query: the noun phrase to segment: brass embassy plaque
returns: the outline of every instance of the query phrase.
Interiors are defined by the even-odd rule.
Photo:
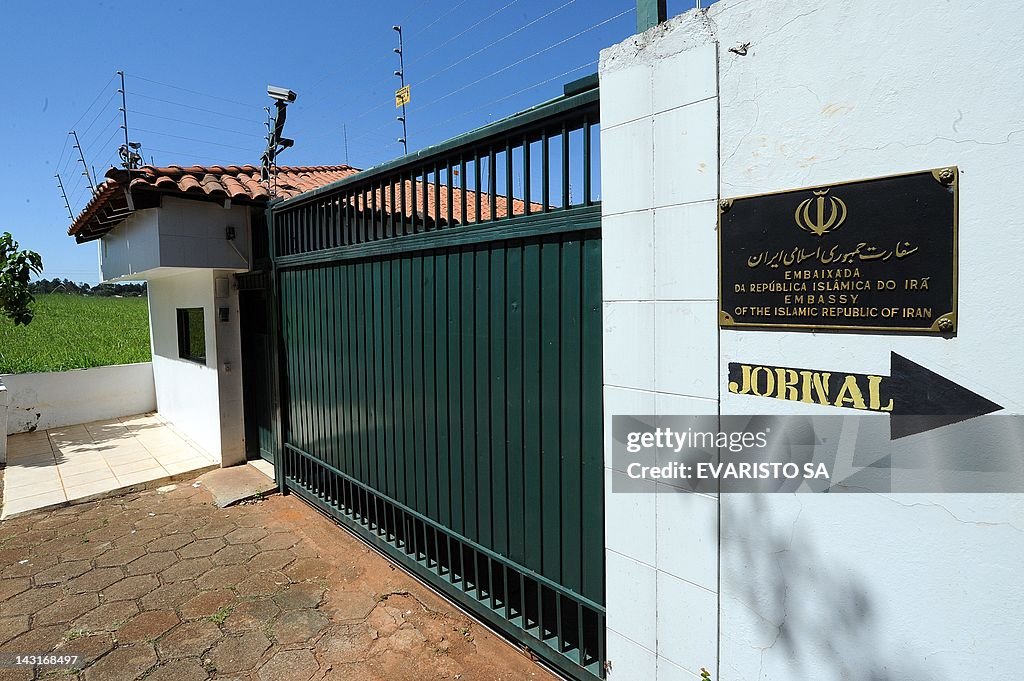
[[[886,331],[947,334],[956,332],[958,172],[956,166],[914,173],[721,201],[719,211],[720,324],[724,328],[765,328]]]

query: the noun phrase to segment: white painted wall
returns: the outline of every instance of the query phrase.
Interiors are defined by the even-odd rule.
[[[59,372],[13,374],[3,375],[0,380],[6,387],[9,402],[5,434],[13,434],[150,412],[156,407],[152,364],[146,363],[108,366]]]
[[[224,466],[244,461],[244,432],[241,407],[240,348],[237,293],[231,285],[230,272],[207,269],[184,270],[173,269],[161,271],[148,281],[151,336],[157,407],[160,414],[212,455],[221,457]],[[204,309],[207,363],[201,364],[179,358],[177,342],[177,308],[197,308]],[[220,307],[229,307],[229,322],[220,322],[218,313]],[[217,279],[224,280],[220,287],[224,297],[217,297]]]
[[[8,403],[9,397],[7,389],[3,382],[2,378],[0,378],[0,464],[5,464],[7,455],[7,431],[8,409]]]
[[[606,541],[608,644],[612,680],[693,678],[702,666],[714,669],[717,643],[717,499],[713,496],[673,493],[611,494],[612,479],[624,473],[610,468],[611,417],[616,414],[714,414],[718,412],[717,289],[715,262],[718,184],[716,47],[712,28],[702,14],[689,14],[601,53],[601,110],[604,345],[606,456]],[[648,491],[664,491],[663,485],[652,483]]]
[[[722,0],[703,13],[691,12],[602,53],[602,183],[605,196],[605,370],[606,428],[612,414],[685,413],[733,413],[807,413],[815,406],[731,395],[724,391],[729,361],[886,374],[893,349],[1020,414],[1024,408],[1018,356],[1024,331],[1024,300],[1017,290],[1017,260],[1024,249],[1024,219],[1016,204],[1016,172],[1024,147],[1024,91],[1018,80],[1024,66],[1024,9],[1010,0],[976,3],[894,3],[881,8],[852,0]],[[728,495],[721,500],[685,494],[627,495],[607,494],[609,653],[613,679],[690,679],[705,665],[717,680],[895,679],[1018,678],[1022,658],[1024,593],[1019,584],[1024,552],[1024,504],[1019,495]],[[959,331],[954,339],[889,335],[722,331],[700,303],[714,303],[717,271],[713,200],[956,164],[960,169]],[[708,78],[718,83],[710,118],[698,114]],[[704,190],[705,173],[716,175],[712,192]],[[745,57],[728,50],[749,43]]]
[[[159,212],[159,239],[162,267],[196,267],[234,269],[243,271],[248,269],[249,237],[249,206],[235,204],[226,210],[221,203],[178,198],[173,196],[166,196],[162,200]],[[235,239],[229,242],[226,238],[225,231],[228,226],[234,227]]]
[[[117,278],[126,279],[134,278],[141,273],[160,266],[158,209],[144,209],[135,213],[102,238],[99,243],[100,279],[106,281]]]
[[[243,271],[248,269],[250,227],[248,206],[238,205],[224,208],[223,203],[164,196],[159,208],[139,210],[102,238],[100,248],[101,280],[145,279],[156,268],[223,268]],[[230,226],[235,228],[235,240],[228,242],[225,229]]]

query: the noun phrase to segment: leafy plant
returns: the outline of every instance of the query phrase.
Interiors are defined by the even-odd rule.
[[[29,281],[32,275],[42,273],[42,259],[37,253],[27,250],[22,250],[9,232],[4,232],[0,237],[0,313],[9,318],[17,325],[28,325],[33,318],[32,304],[34,300],[29,288]]]

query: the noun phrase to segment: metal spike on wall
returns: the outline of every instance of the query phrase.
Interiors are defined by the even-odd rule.
[[[69,219],[74,219],[74,215],[69,203],[67,195],[59,173],[54,175],[55,176],[69,215]]]

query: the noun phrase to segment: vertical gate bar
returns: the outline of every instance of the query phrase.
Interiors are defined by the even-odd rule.
[[[556,241],[545,241],[541,247],[541,297],[544,302],[541,311],[541,337],[543,345],[540,370],[541,376],[541,501],[545,521],[542,534],[543,568],[540,573],[554,581],[561,582],[561,528],[558,520],[561,516],[561,493],[559,452],[561,423],[560,382],[560,319],[562,312],[560,308],[561,270],[560,256],[561,244]]]
[[[373,465],[374,443],[372,432],[373,410],[372,330],[373,320],[371,280],[372,262],[363,261],[359,263],[360,295],[360,377],[361,382],[360,397],[362,416],[361,426],[363,430],[362,449],[362,481],[373,487],[376,482],[376,472]]]
[[[476,405],[475,387],[476,383],[474,360],[475,345],[472,341],[472,332],[476,329],[474,297],[475,270],[473,252],[464,250],[461,254],[460,272],[461,282],[461,355],[462,435],[462,464],[464,511],[464,534],[469,540],[478,540],[477,524],[478,514],[477,510],[476,447],[475,437],[476,425],[475,411]]]
[[[512,608],[509,587],[509,576],[510,569],[506,566],[502,566],[501,570],[502,574],[504,607],[504,619],[511,621],[512,617]]]
[[[462,455],[462,441],[464,429],[464,412],[462,408],[462,368],[461,297],[460,254],[454,251],[447,253],[449,280],[453,283],[447,288],[448,296],[448,339],[449,345],[448,368],[448,382],[450,407],[449,416],[450,432],[449,451],[451,526],[456,533],[464,534],[464,489]]]
[[[537,637],[543,642],[545,639],[545,622],[543,597],[544,587],[540,582],[534,582],[536,586],[537,606]]]
[[[316,250],[321,250],[325,247],[326,235],[326,207],[324,201],[320,200],[315,203],[316,213],[317,237]]]
[[[372,275],[373,309],[373,343],[372,360],[374,372],[374,403],[375,410],[373,422],[375,450],[374,454],[376,474],[376,490],[386,490],[386,478],[384,428],[384,413],[386,402],[384,395],[384,361],[383,312],[384,302],[382,298],[384,261],[380,259],[373,260]]]
[[[376,185],[371,183],[367,187],[367,200],[368,208],[367,212],[369,220],[367,232],[367,241],[373,241],[377,239],[376,202]]]
[[[525,565],[524,522],[524,437],[523,422],[524,386],[523,376],[527,372],[523,359],[524,346],[523,243],[506,246],[506,383],[507,405],[506,409],[507,467],[508,550],[508,556],[517,563]]]
[[[394,177],[389,179],[388,192],[388,208],[389,206],[387,236],[392,237],[396,236],[395,225],[396,195],[395,197],[396,187]]]
[[[376,208],[375,229],[376,240],[384,238],[386,206],[385,201],[385,187],[383,178],[377,182],[375,189],[375,204]]]
[[[334,300],[338,313],[339,322],[338,341],[339,351],[336,361],[340,363],[340,369],[336,403],[338,408],[342,435],[341,442],[341,455],[339,459],[339,469],[347,474],[352,475],[351,459],[353,431],[351,417],[351,406],[352,394],[350,386],[351,358],[350,336],[351,320],[348,301],[349,291],[348,278],[350,266],[339,262],[336,266],[338,277],[336,283]]]
[[[565,649],[563,633],[562,612],[562,597],[558,592],[554,592],[555,605],[556,633],[557,650],[561,654]]]
[[[329,385],[328,397],[330,408],[329,412],[330,430],[330,463],[336,469],[341,469],[339,460],[340,446],[340,427],[338,411],[338,389],[339,379],[337,362],[340,337],[338,325],[338,313],[337,298],[334,293],[337,287],[338,266],[334,264],[326,268],[328,272],[328,279],[325,300],[329,301],[327,308],[329,312],[329,351],[327,355],[328,362]],[[336,488],[332,488],[332,494],[336,505]]]
[[[481,222],[481,178],[480,155],[478,150],[474,154],[474,205],[475,211],[474,222],[477,223]]]
[[[431,256],[435,261],[434,280],[435,314],[433,322],[435,357],[435,377],[437,413],[436,418],[437,447],[438,513],[437,519],[444,527],[451,527],[451,485],[449,451],[449,442],[452,431],[449,427],[449,368],[448,291],[447,255],[443,251]]]
[[[467,182],[466,175],[466,161],[464,155],[460,154],[460,180],[459,184],[460,188],[460,199],[461,205],[460,224],[464,226],[468,224],[467,213],[467,199],[466,186]]]
[[[331,204],[332,208],[332,247],[340,247],[342,236],[341,233],[342,229],[341,218],[341,204],[340,195],[336,193],[333,195]]]
[[[419,252],[412,255],[412,283],[411,310],[412,318],[411,335],[413,342],[409,350],[412,354],[412,368],[413,444],[411,461],[412,465],[411,474],[415,487],[414,503],[410,504],[413,509],[426,515],[427,504],[426,493],[427,480],[424,471],[426,451],[424,413],[425,389],[423,358],[423,282],[424,278],[423,257]]]
[[[520,627],[525,631],[529,631],[529,625],[526,607],[526,586],[524,573],[516,571],[517,573],[519,584],[519,604],[520,620],[521,622]]]
[[[442,226],[441,213],[441,207],[440,196],[441,198],[440,183],[441,183],[438,164],[435,161],[434,170],[434,194],[433,229],[438,229]]]
[[[523,141],[523,158],[524,214],[529,215],[531,212],[531,165],[530,156],[531,142],[529,136],[524,136]]]
[[[592,189],[591,185],[592,179],[591,175],[592,171],[591,160],[591,125],[588,117],[584,115],[583,122],[583,158],[582,162],[583,184],[584,195],[583,198],[583,205],[589,206],[592,202]]]
[[[492,245],[489,251],[489,279],[488,283],[490,316],[489,323],[490,345],[488,349],[490,384],[489,407],[490,415],[490,455],[491,463],[488,478],[491,491],[489,504],[492,521],[492,543],[488,546],[500,554],[508,556],[508,524],[509,526],[506,451],[507,441],[506,416],[509,400],[507,392],[506,355],[506,318],[508,307],[506,300],[506,258],[507,246],[499,242]]]
[[[406,214],[406,207],[407,203],[406,194],[406,187],[405,176],[404,172],[399,174],[400,190],[400,233],[404,235],[409,233],[407,229]]]
[[[305,388],[305,383],[307,375],[305,360],[305,343],[309,337],[305,334],[305,317],[308,307],[306,303],[304,274],[302,270],[297,270],[294,274],[295,310],[290,337],[294,339],[290,344],[293,348],[295,367],[294,394],[296,398],[293,409],[295,415],[294,428],[289,434],[291,443],[303,450],[306,448],[305,442],[307,430],[304,405],[308,403]],[[300,482],[304,471],[300,466],[299,477]],[[297,460],[302,463],[303,459]]]
[[[421,307],[422,321],[422,331],[421,342],[423,361],[423,373],[424,447],[422,459],[425,469],[424,481],[426,494],[425,515],[434,520],[438,520],[439,460],[437,448],[437,416],[436,337],[433,325],[436,319],[435,280],[435,269],[436,257],[428,252],[423,257],[423,281],[421,287],[424,296]]]
[[[402,501],[407,507],[415,508],[415,491],[414,460],[415,455],[414,442],[413,377],[412,347],[417,341],[412,330],[413,326],[412,322],[413,312],[412,298],[414,285],[412,274],[412,256],[404,256],[402,260],[402,303],[403,347],[403,389],[402,393],[404,422],[403,441],[403,462],[402,478],[404,495]]]
[[[430,217],[429,204],[430,182],[429,181],[430,174],[428,166],[421,168],[423,186],[422,187],[422,209],[423,223],[421,231],[426,232],[430,227],[429,222]]]
[[[367,185],[362,185],[359,191],[359,223],[360,225],[358,237],[358,243],[365,243],[370,240],[369,199]]]
[[[361,461],[364,445],[362,441],[362,423],[360,385],[360,346],[359,341],[363,324],[359,297],[361,292],[359,277],[359,263],[353,263],[345,266],[349,273],[349,310],[350,316],[349,339],[351,354],[350,396],[353,440],[352,461],[352,476],[358,480],[363,480]],[[355,500],[358,506],[359,497]]]
[[[491,505],[492,497],[491,459],[494,454],[491,450],[490,419],[491,380],[490,375],[490,309],[491,301],[489,293],[490,278],[489,273],[490,257],[487,249],[480,248],[474,253],[475,263],[475,326],[474,339],[475,343],[476,427],[476,440],[475,445],[477,470],[476,474],[477,486],[478,542],[490,547],[493,537]]]
[[[492,221],[498,219],[497,212],[497,200],[496,202],[497,186],[496,151],[493,145],[489,148],[488,171],[489,218]]]
[[[577,640],[578,662],[582,667],[586,662],[586,649],[584,637],[584,615],[585,611],[582,603],[576,603],[577,617]]]
[[[381,431],[381,450],[379,454],[382,470],[382,490],[387,497],[394,498],[392,457],[393,453],[393,432],[391,426],[392,418],[386,418],[385,413],[393,403],[393,383],[392,379],[393,343],[391,284],[391,274],[394,260],[382,260],[379,281],[380,293],[381,333],[380,360],[382,381],[381,390],[382,410],[380,415],[381,421],[378,426]]]
[[[603,604],[605,596],[604,561],[599,559],[604,550],[604,537],[600,519],[604,517],[604,504],[601,444],[603,419],[601,392],[602,377],[601,252],[601,240],[598,232],[590,232],[583,244],[582,276],[583,280],[581,334],[582,342],[580,363],[582,384],[581,407],[581,467],[582,509],[586,509],[582,520],[582,596]]]
[[[583,273],[582,268],[582,249],[579,239],[563,240],[561,248],[560,357],[561,389],[560,423],[561,505],[560,521],[561,525],[562,567],[561,584],[578,594],[582,587],[581,559],[583,524],[580,442],[582,438],[581,397],[583,386],[579,360],[583,342],[581,331]]]
[[[562,180],[562,209],[568,209],[571,207],[570,186],[570,146],[569,133],[566,122],[563,121],[561,131],[561,146],[562,162],[561,166]]]
[[[549,139],[546,127],[542,132],[541,136],[542,178],[542,211],[547,213],[550,209],[550,186]]]
[[[522,303],[523,329],[523,397],[522,406],[523,414],[524,504],[523,509],[524,565],[537,573],[542,573],[541,530],[543,519],[541,506],[540,395],[541,387],[539,379],[541,365],[540,356],[542,345],[540,325],[541,293],[540,288],[540,243],[527,242],[523,249]]]
[[[447,186],[446,203],[446,227],[453,227],[453,165],[450,158],[446,162],[446,182]]]
[[[340,195],[342,223],[342,233],[341,231],[342,245],[345,246],[350,245],[352,241],[351,231],[352,227],[351,202],[351,191],[342,191]]]
[[[417,195],[418,171],[412,171],[411,174],[411,231],[413,234],[418,233],[417,224]]]
[[[404,389],[404,374],[403,365],[406,354],[406,336],[403,324],[403,298],[404,294],[402,277],[405,255],[391,261],[391,285],[390,298],[391,302],[392,348],[392,364],[393,384],[392,401],[394,412],[391,420],[392,432],[393,498],[401,503],[405,503],[404,450],[404,439],[405,435],[403,403]]]
[[[513,148],[511,138],[507,138],[506,141],[505,151],[506,155],[505,159],[506,185],[506,217],[513,217],[515,214],[514,193],[513,172]]]

